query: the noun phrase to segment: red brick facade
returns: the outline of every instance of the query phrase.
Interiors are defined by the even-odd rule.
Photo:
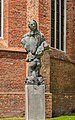
[[[27,26],[28,21],[32,19],[35,19],[38,23],[38,29],[43,32],[48,43],[49,45],[50,43],[50,33],[51,35],[50,26],[50,0],[4,0],[4,35],[3,39],[0,39],[0,117],[15,117],[24,116],[25,112],[25,101],[24,96],[25,98],[24,91],[24,82],[26,74],[26,63],[25,61],[26,55],[25,51],[20,42],[22,38],[23,35],[29,30]],[[46,51],[42,57],[41,62],[42,60],[42,65],[41,72],[44,78],[44,79],[46,86],[46,117],[51,117],[51,116],[53,112],[53,116],[75,112],[75,39],[74,41],[75,33],[75,1],[73,0],[67,0],[67,6],[66,19],[67,17],[66,24],[66,53],[53,49],[52,48],[52,52],[48,51]]]

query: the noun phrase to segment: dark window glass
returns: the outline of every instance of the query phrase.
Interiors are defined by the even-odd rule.
[[[57,0],[56,7],[56,48],[59,49],[59,0]]]
[[[64,0],[61,0],[61,50],[64,50]]]
[[[64,0],[61,0],[61,3],[60,0],[51,0],[51,47],[55,47],[55,45],[57,49],[60,49],[61,47],[61,50],[64,50]],[[55,21],[56,23],[56,32],[55,29]],[[56,12],[55,9],[55,3],[56,5]],[[56,38],[56,42],[55,42],[55,38]],[[61,36],[60,38],[58,37]],[[56,15],[56,19],[55,17]],[[56,37],[55,36],[56,34]],[[56,46],[55,44],[56,43]]]
[[[55,7],[55,3],[54,5],[55,2],[54,1],[56,0],[51,0],[51,47],[54,47],[54,26],[55,16],[54,18],[55,14],[55,8],[54,10]]]

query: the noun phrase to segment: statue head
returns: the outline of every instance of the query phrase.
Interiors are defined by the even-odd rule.
[[[36,31],[37,29],[37,22],[34,20],[30,20],[28,24],[28,28],[29,27],[31,31]]]

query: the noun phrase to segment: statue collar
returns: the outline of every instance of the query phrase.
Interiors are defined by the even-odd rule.
[[[37,29],[35,32],[31,31],[30,31],[28,36],[34,36],[39,34],[40,33]]]

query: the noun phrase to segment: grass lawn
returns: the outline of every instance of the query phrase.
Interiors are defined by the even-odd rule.
[[[71,116],[64,116],[56,117],[48,119],[45,120],[75,120],[75,115]],[[1,118],[0,120],[26,120],[23,118]]]
[[[47,120],[75,120],[75,116],[59,116],[61,117],[57,117],[49,119]]]

